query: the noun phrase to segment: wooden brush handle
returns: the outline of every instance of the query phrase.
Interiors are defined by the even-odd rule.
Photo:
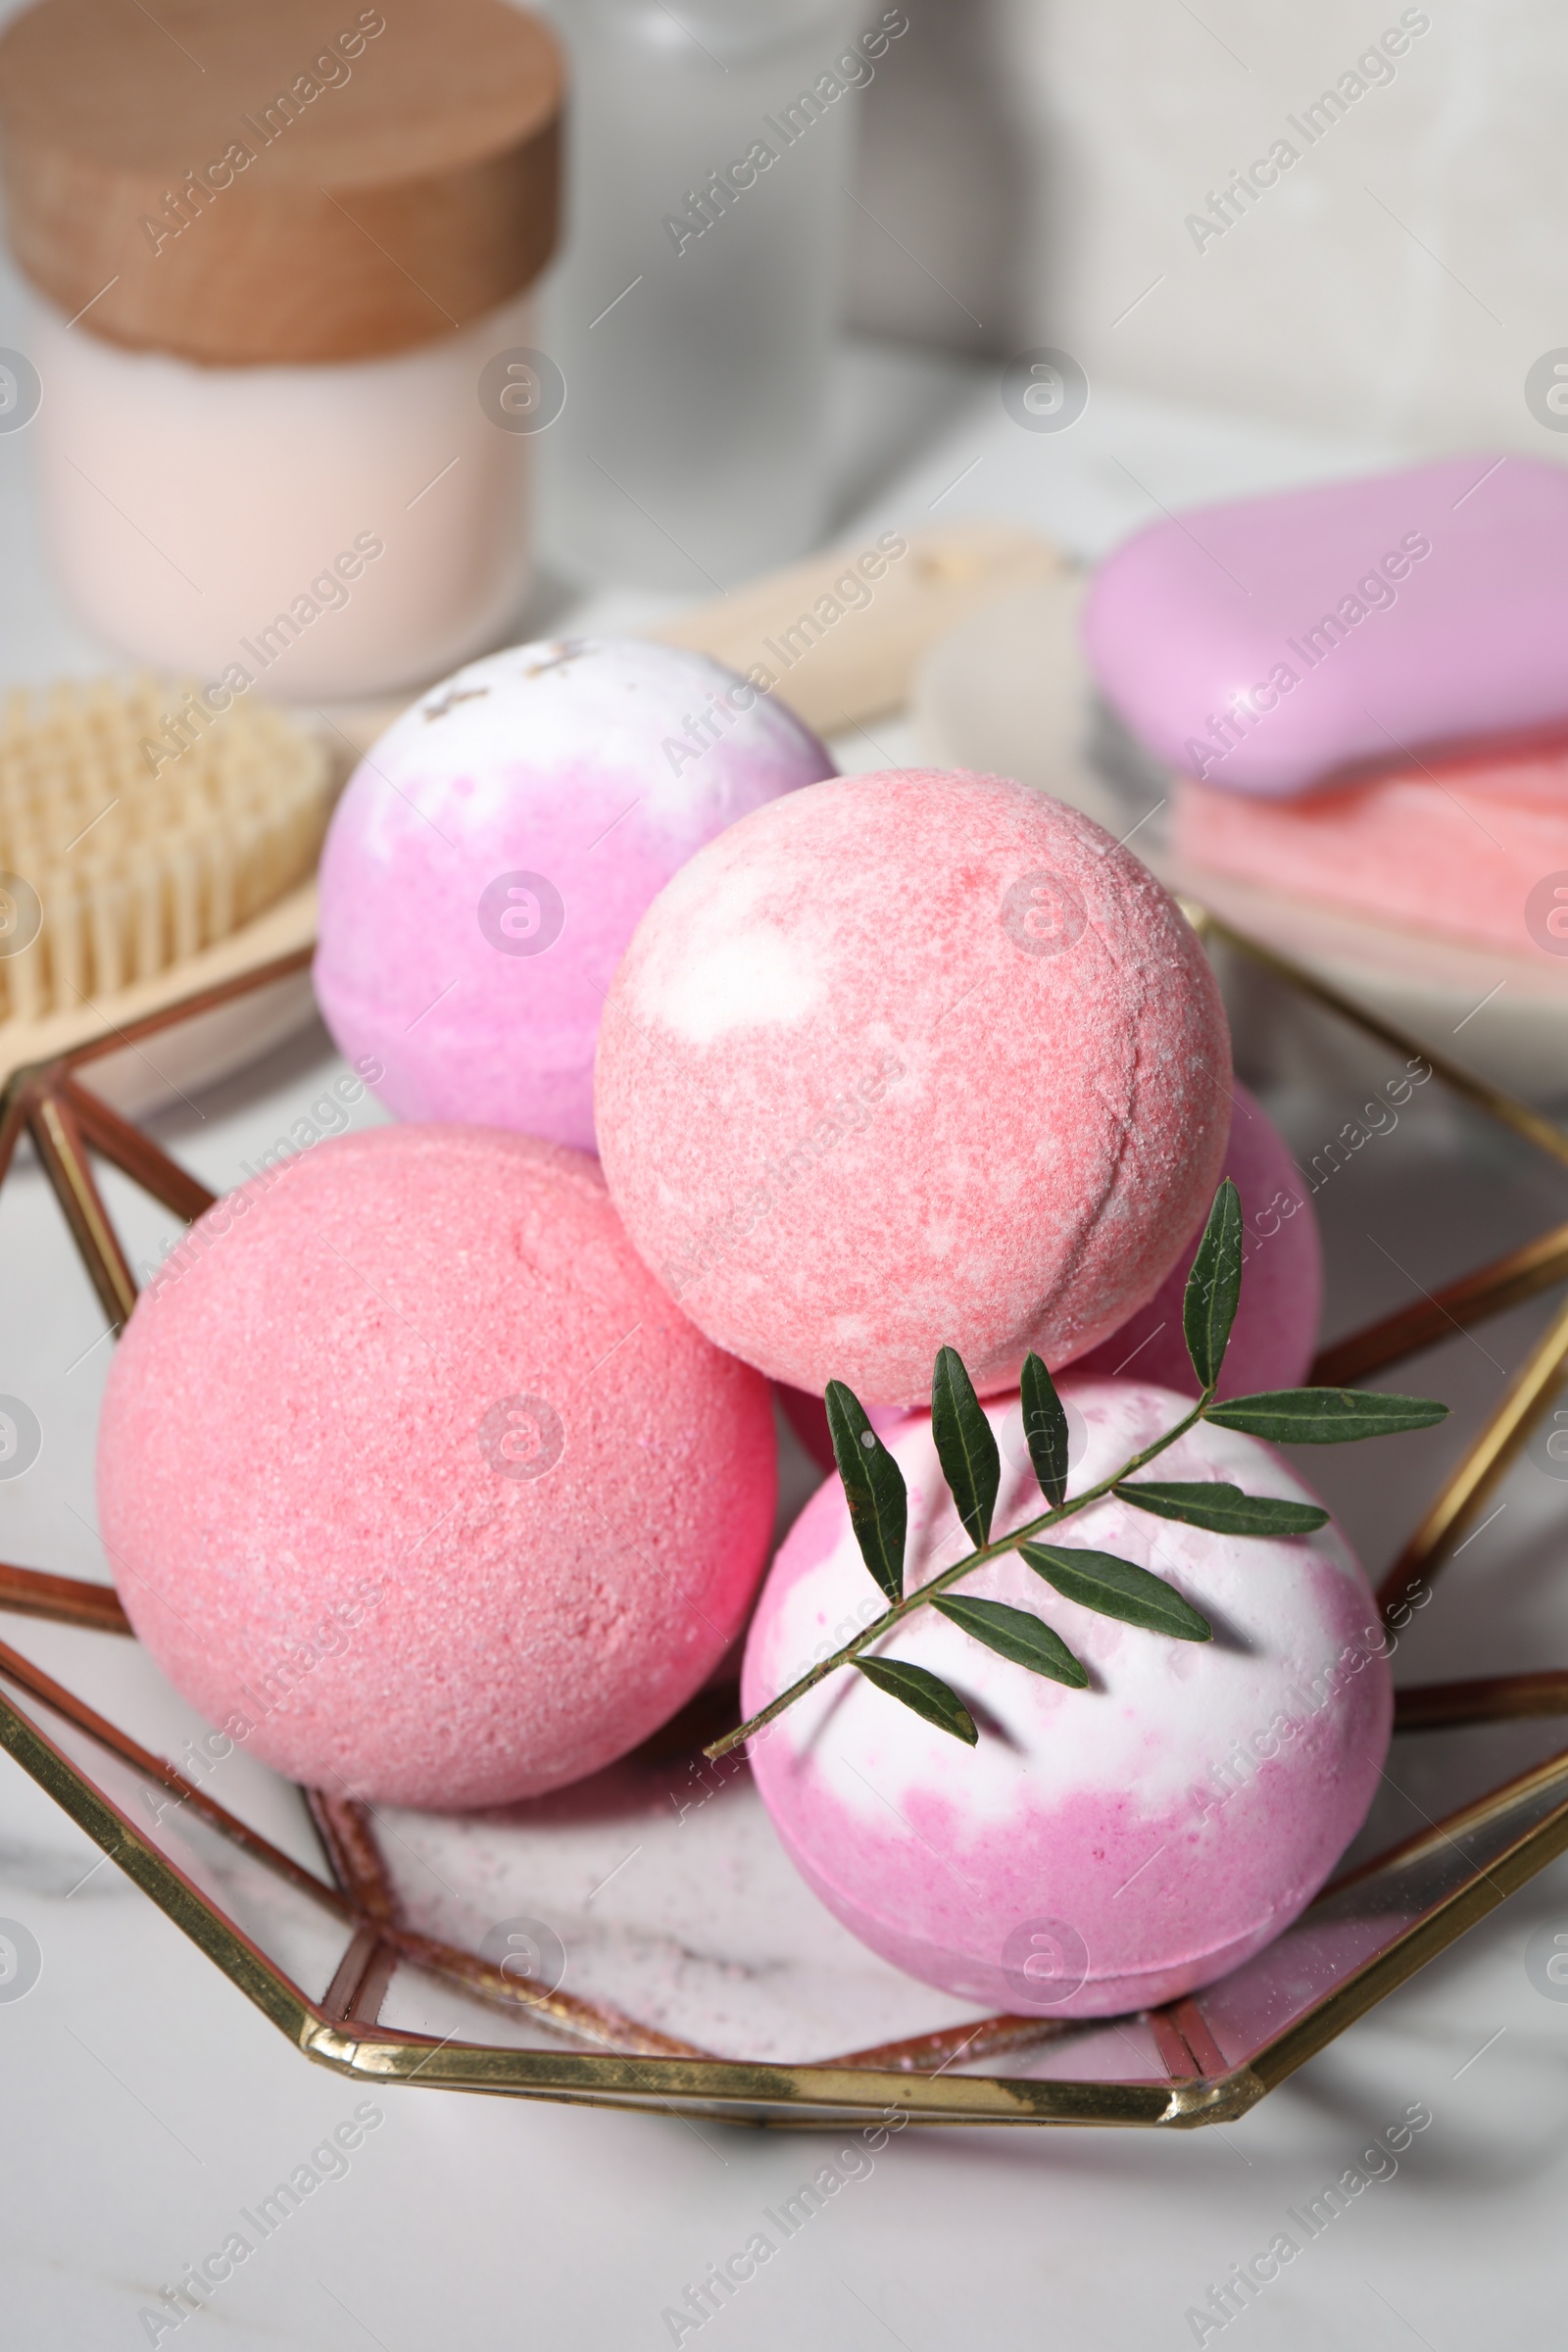
[[[1005,524],[973,520],[908,533],[890,531],[807,560],[649,629],[655,640],[706,653],[744,673],[764,667],[779,698],[818,733],[830,734],[896,710],[906,700],[914,670],[928,648],[980,604],[1060,572],[1064,560],[1043,538]]]
[[[745,674],[760,664],[774,681],[771,690],[817,733],[833,733],[899,709],[907,698],[914,671],[929,647],[972,611],[997,597],[1061,573],[1065,561],[1045,539],[1008,524],[971,520],[917,531],[871,534],[835,551],[818,555],[688,610],[642,632],[657,641],[705,653]],[[400,697],[332,711],[329,741],[346,765],[366,751],[410,702]]]

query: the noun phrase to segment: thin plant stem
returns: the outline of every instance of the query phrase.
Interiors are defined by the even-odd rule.
[[[703,1750],[705,1757],[715,1761],[738,1747],[837,1669],[851,1663],[897,1623],[980,1567],[1103,1498],[1139,1469],[1164,1451],[1203,1418],[1216,1391],[1211,1386],[1183,1419],[1105,1480],[1004,1536],[990,1541],[900,1599],[845,1646],[813,1667],[756,1715]]]

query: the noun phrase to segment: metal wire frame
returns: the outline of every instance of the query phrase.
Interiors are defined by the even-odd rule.
[[[318,1874],[286,1854],[19,1652],[0,1643],[0,1743],[308,2057],[362,2078],[810,2128],[897,2113],[911,2122],[1182,2126],[1226,2120],[1250,2106],[1568,1846],[1568,1748],[1335,1883],[1302,1917],[1305,1925],[1352,1892],[1490,1835],[1496,1850],[1241,2063],[1227,2062],[1200,1991],[1147,2014],[1162,2079],[1041,2079],[952,2072],[1102,2030],[1102,2022],[1004,2016],[802,2065],[722,2060],[597,2002],[548,1986],[407,1926],[368,1811],[349,1798],[306,1790],[327,1869]],[[14,1076],[0,1096],[0,1184],[27,1134],[112,1325],[121,1327],[135,1303],[136,1283],[92,1171],[96,1154],[188,1221],[215,1197],[81,1080],[93,1062],[299,972],[310,958],[302,950]],[[323,1996],[313,2001],[49,1735],[51,1715],[152,1785],[342,1928],[343,1954]],[[1568,1305],[1553,1319],[1489,1422],[1427,1508],[1382,1588],[1385,1613],[1433,1575],[1514,1456],[1561,1378],[1568,1355]],[[1355,1381],[1568,1278],[1567,1223],[1325,1350],[1311,1377],[1334,1386]],[[1202,909],[1191,909],[1200,931],[1266,968],[1300,996],[1406,1055],[1421,1054],[1446,1085],[1568,1169],[1568,1134]],[[561,2047],[520,2048],[406,2033],[378,2022],[389,1984],[400,1963],[549,2031]],[[1396,1699],[1396,1732],[1568,1714],[1568,1668],[1403,1690]],[[0,1609],[128,1637],[131,1630],[113,1588],[0,1563]],[[680,1747],[679,1723],[659,1736],[663,1752]],[[712,1729],[694,1721],[693,1750]]]

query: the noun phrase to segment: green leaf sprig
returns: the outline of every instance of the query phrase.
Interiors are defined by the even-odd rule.
[[[1448,1407],[1434,1400],[1378,1392],[1307,1388],[1216,1401],[1216,1391],[1240,1298],[1244,1224],[1235,1184],[1227,1177],[1219,1187],[1186,1285],[1182,1327],[1201,1394],[1192,1409],[1111,1476],[1068,1497],[1068,1423],[1049,1369],[1030,1351],[1019,1380],[1024,1435],[1047,1510],[1009,1533],[991,1536],[1002,1469],[995,1437],[959,1354],[941,1348],[933,1373],[932,1431],[942,1472],[972,1549],[909,1593],[904,1591],[908,1500],[903,1474],[851,1389],[830,1381],[824,1402],[854,1532],[868,1570],[889,1605],[868,1627],[704,1753],[713,1760],[743,1744],[829,1675],[852,1666],[877,1689],[969,1746],[977,1744],[978,1727],[956,1692],[927,1669],[876,1652],[875,1644],[914,1610],[928,1606],[1001,1656],[1071,1689],[1087,1689],[1089,1673],[1054,1630],[1031,1610],[950,1591],[987,1563],[1013,1551],[1057,1594],[1098,1613],[1179,1641],[1207,1642],[1211,1626],[1170,1583],[1143,1567],[1102,1551],[1038,1540],[1107,1495],[1161,1518],[1218,1534],[1276,1539],[1312,1533],[1329,1518],[1321,1506],[1246,1494],[1230,1484],[1138,1482],[1135,1475],[1201,1421],[1281,1444],[1337,1444],[1429,1427],[1446,1418]]]

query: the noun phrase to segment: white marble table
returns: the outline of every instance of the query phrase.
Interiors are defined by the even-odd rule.
[[[806,2344],[932,2352],[957,2341],[1128,2352],[1224,2337],[1263,2347],[1544,2344],[1560,2338],[1560,2201],[1568,2174],[1568,2010],[1537,1992],[1523,1965],[1530,1930],[1568,1919],[1568,1865],[1554,1868],[1240,2123],[1196,2133],[909,2132],[888,2144],[701,2331],[706,2341],[781,2352]],[[0,2334],[27,2352],[173,2340],[142,2315],[361,2107],[363,2092],[303,2061],[12,1765],[0,1759],[0,1916],[22,1921],[42,1950],[42,1974],[24,1999],[0,2002],[6,2169],[0,2211]],[[251,2348],[639,2347],[693,2340],[662,2316],[813,2173],[836,2141],[496,2100],[398,2091],[343,2161],[178,2331],[179,2339]],[[1102,395],[1070,435],[1018,432],[982,372],[861,349],[845,359],[841,460],[847,532],[974,511],[1033,521],[1087,553],[1156,509],[1388,454],[1288,437],[1144,400]],[[27,1170],[0,1214],[0,1390],[37,1396],[50,1443],[33,1474],[0,1486],[0,1557],[100,1575],[84,1464],[106,1345],[87,1285],[47,1283],[22,1242],[47,1203]],[[1330,1317],[1342,1329],[1477,1253],[1493,1236],[1549,1221],[1556,1194],[1458,1121],[1416,1144],[1379,1146],[1329,1204],[1345,1270]],[[1525,1461],[1400,1668],[1415,1680],[1568,1660],[1567,1491]],[[24,435],[0,441],[0,683],[103,660],[59,607],[33,548]],[[317,1031],[172,1121],[172,1138],[216,1184],[294,1120],[333,1064]],[[1431,2127],[1223,2330],[1187,2316],[1413,2102],[1431,2109]],[[1434,1374],[1484,1410],[1540,1317],[1526,1309],[1446,1351]],[[1373,1475],[1349,1469],[1344,1503],[1369,1552],[1393,1543],[1401,1508]],[[603,625],[636,621],[649,600],[609,596],[550,611]],[[910,755],[906,731],[882,730],[841,748],[857,766]],[[1392,1274],[1359,1246],[1380,1232],[1403,1260]]]

